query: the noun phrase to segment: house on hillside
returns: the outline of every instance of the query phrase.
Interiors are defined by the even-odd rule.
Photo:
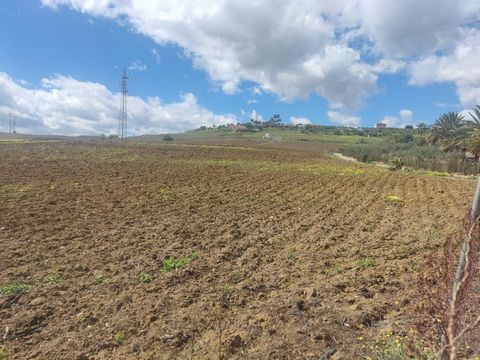
[[[386,128],[386,124],[381,122],[379,122],[375,124],[374,127],[378,129],[381,129]]]

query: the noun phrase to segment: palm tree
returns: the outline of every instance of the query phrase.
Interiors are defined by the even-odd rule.
[[[470,112],[469,114],[471,117],[471,119],[467,120],[466,119],[467,126],[468,126],[474,129],[480,129],[480,106],[478,105],[473,109],[473,113]]]
[[[471,111],[469,114],[471,118],[466,121],[467,126],[472,130],[467,140],[467,151],[471,152],[475,156],[475,160],[478,160],[480,153],[480,107],[478,104],[473,110],[473,114]]]
[[[464,151],[465,149],[465,141],[471,131],[467,124],[463,115],[457,112],[449,112],[441,115],[435,122],[427,140],[428,141],[433,144],[439,144],[443,151],[450,151],[458,149]]]

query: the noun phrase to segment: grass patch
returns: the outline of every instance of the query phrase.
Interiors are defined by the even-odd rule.
[[[194,252],[189,256],[179,257],[181,258],[170,257],[163,261],[162,266],[162,272],[166,272],[178,269],[183,267],[187,265],[199,256]]]
[[[24,183],[26,184],[11,184],[1,185],[0,189],[6,192],[21,192],[19,193],[27,192],[33,190],[33,185],[29,183]]]
[[[29,292],[33,287],[34,286],[29,284],[18,282],[14,282],[0,287],[0,294],[5,295],[19,294],[23,294]]]
[[[282,171],[307,173],[316,175],[329,174],[333,174],[351,176],[355,176],[367,173],[383,171],[379,168],[368,167],[368,169],[363,165],[353,165],[347,166],[341,163],[339,163],[324,161],[320,163],[311,164],[307,163],[287,163],[266,161],[254,160],[185,160],[186,163],[199,166],[206,166],[239,167],[252,169],[260,171]]]
[[[139,281],[144,284],[149,283],[151,283],[153,280],[153,275],[146,273],[141,273],[139,277]]]
[[[359,267],[363,269],[377,265],[375,259],[371,258],[366,258],[358,261],[357,264]]]
[[[55,271],[48,274],[43,278],[43,282],[47,284],[51,284],[51,285],[59,283],[61,278],[57,271]]]

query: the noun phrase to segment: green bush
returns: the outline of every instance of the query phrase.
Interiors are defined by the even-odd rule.
[[[388,164],[388,169],[392,171],[399,170],[404,166],[403,161],[402,159],[398,157],[394,157],[394,158],[389,159]]]
[[[386,142],[359,144],[350,144],[339,147],[339,151],[344,155],[351,157],[363,162],[378,162],[389,163],[391,159],[401,158],[402,165],[414,169],[422,169],[432,171],[443,172],[473,174],[477,174],[478,168],[478,164],[471,162],[472,163],[463,162],[464,154],[459,151],[444,152],[437,146],[419,146],[416,141],[407,143],[396,143],[384,141]]]

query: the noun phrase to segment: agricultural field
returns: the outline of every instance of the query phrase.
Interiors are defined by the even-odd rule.
[[[360,359],[372,356],[373,346],[385,333],[409,333],[418,301],[416,281],[426,259],[436,253],[447,235],[458,235],[475,189],[475,181],[467,177],[437,176],[433,173],[394,172],[372,165],[349,162],[328,155],[335,146],[325,143],[282,142],[265,144],[259,139],[226,140],[218,144],[187,140],[170,143],[2,143],[0,149],[0,334],[7,359],[262,359]]]

